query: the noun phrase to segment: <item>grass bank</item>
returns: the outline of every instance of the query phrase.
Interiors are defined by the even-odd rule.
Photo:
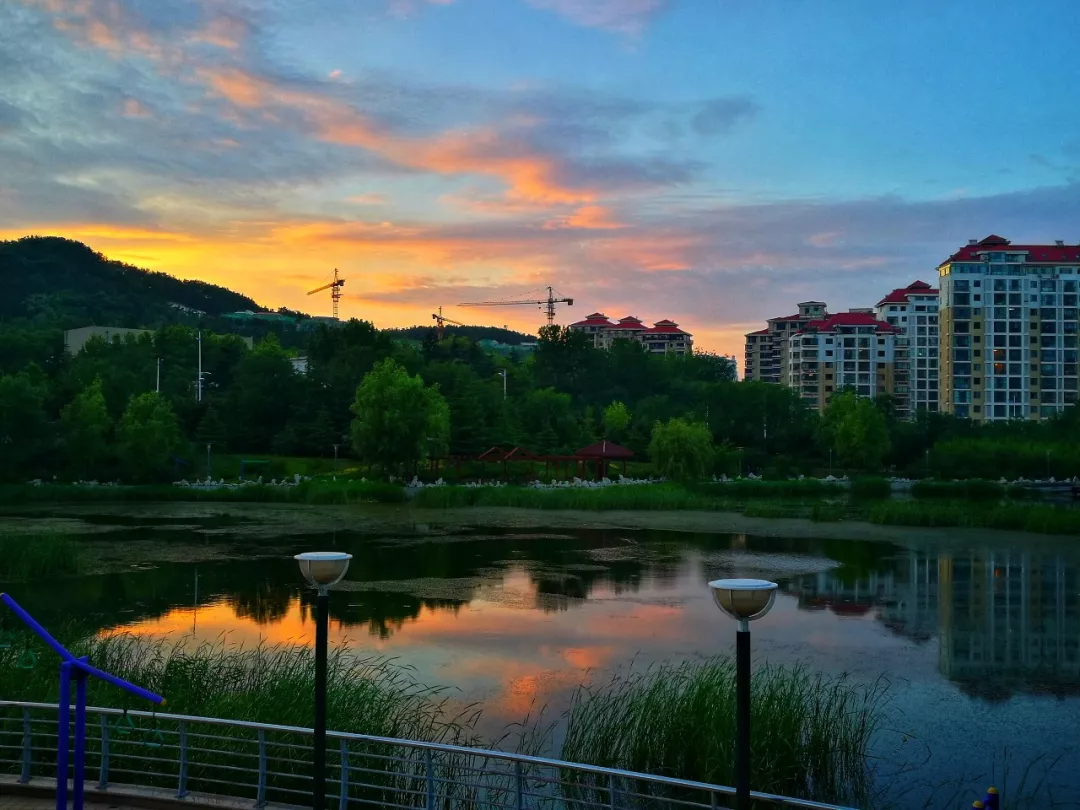
[[[10,535],[0,534],[0,581],[25,581],[50,576],[78,574],[82,568],[82,561],[77,541],[68,536],[57,534],[29,535]]]
[[[657,667],[596,689],[580,691],[572,704],[562,755],[564,759],[712,783],[735,784],[735,672],[733,662],[726,658]],[[766,666],[755,671],[752,698],[752,784],[758,789],[823,801],[861,805],[870,795],[873,780],[868,755],[871,737],[880,719],[885,689],[881,686],[859,687],[843,679],[829,679],[800,668]]]
[[[0,505],[9,505],[34,503],[93,502],[246,502],[328,504],[354,504],[367,502],[390,503],[401,503],[405,501],[405,492],[401,486],[377,482],[349,480],[323,480],[304,482],[295,486],[280,486],[252,484],[234,488],[218,488],[210,489],[169,485],[124,486],[28,485],[10,485],[0,487]]]
[[[930,527],[958,527],[1014,530],[1045,534],[1080,534],[1080,510],[1036,504],[1005,503],[991,506],[968,503],[916,502],[902,502],[888,501],[873,505],[868,512],[869,522],[887,525]]]

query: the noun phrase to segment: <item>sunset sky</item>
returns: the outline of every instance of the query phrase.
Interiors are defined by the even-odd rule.
[[[1076,105],[1078,0],[904,0],[900,2],[778,0],[3,0],[0,4],[0,239],[45,232],[77,238],[112,258],[236,288],[269,307],[291,306],[326,315],[330,300],[304,296],[339,267],[348,280],[342,312],[389,327],[427,322],[440,304],[453,319],[533,330],[543,318],[534,308],[458,309],[460,301],[522,297],[548,283],[577,301],[562,323],[593,312],[677,320],[706,348],[741,355],[742,334],[810,297],[837,309],[872,304],[890,289],[918,278],[933,281],[935,265],[967,240],[994,232],[1019,241],[1080,240],[1080,106]]]

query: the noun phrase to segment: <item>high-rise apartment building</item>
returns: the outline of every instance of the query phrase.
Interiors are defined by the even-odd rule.
[[[827,317],[826,304],[822,302],[810,301],[798,304],[798,314],[767,319],[767,329],[746,334],[744,362],[744,379],[775,383],[787,382],[789,371],[789,337],[805,327],[809,322]]]
[[[940,307],[939,318],[941,410],[980,421],[1046,418],[1078,402],[1078,287],[1080,283],[1080,247],[1059,241],[1053,245],[1014,245],[1004,238],[993,234],[980,241],[972,240],[939,266]]]
[[[895,289],[877,303],[875,310],[880,319],[899,329],[907,339],[909,350],[909,361],[898,361],[896,369],[896,393],[906,395],[911,416],[919,409],[934,411],[939,410],[939,371],[938,290],[924,281],[916,281],[906,287]]]
[[[898,386],[898,367],[904,368],[905,381],[908,361],[908,340],[901,329],[877,318],[868,310],[857,310],[830,315],[821,320],[810,321],[805,327],[788,337],[788,372],[784,383],[796,390],[807,404],[822,411],[837,391],[852,389],[858,397],[873,398],[886,394],[893,395],[898,416],[906,418],[909,408],[907,387]]]

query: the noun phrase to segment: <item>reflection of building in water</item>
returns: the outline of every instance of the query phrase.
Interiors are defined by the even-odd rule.
[[[892,572],[871,572],[862,578],[842,579],[834,573],[828,571],[796,578],[783,590],[798,596],[798,608],[806,610],[821,610],[828,609],[839,615],[863,615],[885,600],[891,600],[895,592],[895,580]]]
[[[892,597],[883,603],[879,615],[885,626],[895,633],[919,641],[927,641],[937,632],[938,602],[938,558],[919,551],[910,551],[896,560],[894,571],[895,586]]]
[[[1059,558],[1028,553],[1005,552],[970,555],[943,553],[939,560],[940,598],[940,669],[950,679],[961,681],[984,680],[988,677],[1029,676],[1028,687],[1045,679],[1046,687],[1080,686],[1080,568]]]

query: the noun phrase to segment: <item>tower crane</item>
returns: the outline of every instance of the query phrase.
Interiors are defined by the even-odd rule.
[[[445,328],[445,324],[464,326],[466,325],[451,319],[447,318],[442,315],[442,308],[440,305],[438,314],[432,314],[432,319],[436,321],[438,338],[440,341],[444,338]]]
[[[498,306],[521,305],[541,305],[545,308],[548,326],[552,325],[555,317],[555,305],[561,303],[573,306],[574,298],[562,297],[556,297],[559,293],[550,286],[547,286],[547,299],[532,300],[489,301],[475,302],[464,302],[459,306]]]
[[[345,284],[345,279],[339,277],[339,272],[335,267],[333,281],[308,292],[307,295],[311,295],[329,289],[332,301],[332,312],[334,319],[338,319],[339,313],[339,302],[343,295],[342,289]]]

